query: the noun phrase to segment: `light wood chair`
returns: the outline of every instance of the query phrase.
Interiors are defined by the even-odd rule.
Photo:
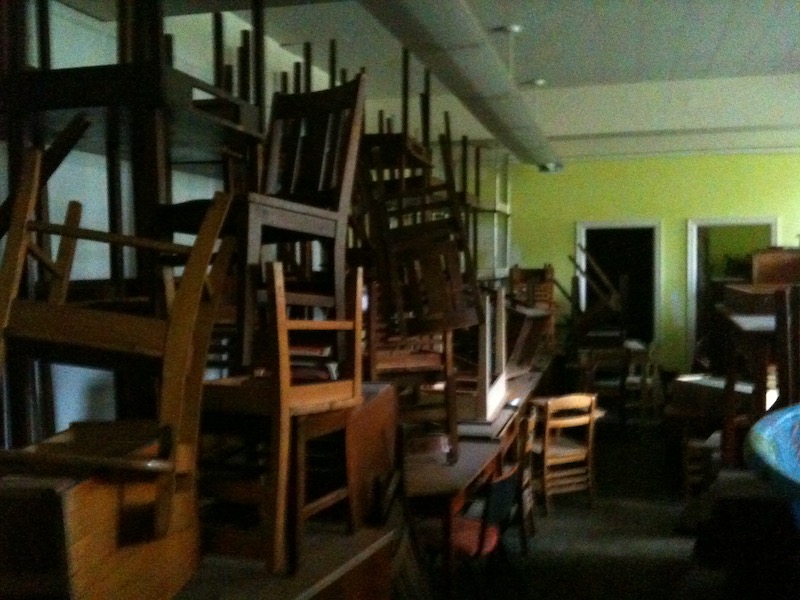
[[[204,420],[210,424],[224,420],[231,424],[222,434],[226,439],[251,437],[268,448],[266,458],[259,456],[249,462],[245,476],[226,481],[209,481],[215,499],[245,506],[255,506],[259,518],[251,529],[209,526],[211,544],[220,552],[243,554],[264,559],[274,572],[292,571],[297,566],[304,522],[314,514],[343,500],[350,500],[350,525],[357,526],[359,520],[352,501],[355,477],[351,470],[351,458],[346,447],[343,457],[347,466],[346,482],[318,498],[308,499],[305,485],[309,475],[306,459],[306,441],[347,427],[350,410],[362,403],[362,281],[360,268],[354,275],[347,314],[331,319],[289,318],[289,307],[305,303],[302,298],[286,292],[282,264],[274,262],[265,264],[264,275],[267,293],[264,326],[255,332],[254,375],[206,381],[204,395]],[[291,351],[293,335],[307,333],[320,336],[345,332],[349,339],[346,356],[339,356],[339,379],[327,381],[300,379],[292,366]],[[232,463],[240,467],[238,456]]]
[[[629,406],[638,410],[640,421],[657,419],[663,404],[663,390],[657,354],[657,346],[653,343],[645,346],[640,342],[631,340],[628,350],[628,370],[624,385],[626,397],[626,412]]]
[[[596,394],[571,394],[551,398],[539,398],[534,401],[541,410],[540,433],[533,443],[533,457],[540,483],[541,492],[545,502],[545,513],[552,509],[552,495],[582,491],[588,491],[590,505],[594,497],[594,434],[596,414]]]
[[[0,365],[18,354],[50,361],[122,371],[147,365],[148,372],[157,372],[157,407],[149,420],[77,423],[61,433],[27,447],[0,451],[0,504],[19,508],[3,527],[28,528],[31,519],[63,520],[64,537],[54,544],[42,539],[38,551],[63,576],[21,577],[0,566],[0,590],[15,590],[42,583],[52,597],[98,598],[165,598],[177,592],[193,571],[199,552],[195,481],[199,409],[206,352],[219,296],[216,291],[225,275],[236,242],[231,238],[217,242],[230,202],[230,196],[217,194],[192,246],[78,228],[79,204],[71,205],[64,226],[36,221],[41,151],[28,151],[22,171],[27,175],[16,196],[0,276]],[[150,315],[115,312],[68,301],[71,256],[79,239],[187,257],[171,304],[165,314]],[[21,296],[20,284],[28,256],[36,259],[52,276],[47,297]],[[19,497],[37,499],[51,497],[50,507],[55,513],[34,516],[19,506]],[[62,244],[54,261],[34,241],[33,233],[59,236]],[[30,403],[30,397],[11,395],[10,403]],[[1,548],[0,565],[15,562]]]

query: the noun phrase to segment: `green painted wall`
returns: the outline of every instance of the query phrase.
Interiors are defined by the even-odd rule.
[[[731,226],[715,227],[709,228],[708,246],[710,269],[713,277],[731,276],[729,261],[733,260],[748,264],[747,274],[749,274],[750,256],[753,250],[768,247],[770,243],[770,227],[766,225],[758,226]]]
[[[552,263],[558,280],[568,288],[574,269],[567,256],[575,254],[576,224],[580,221],[657,221],[661,223],[660,318],[655,331],[665,368],[687,369],[687,286],[686,282],[687,220],[739,217],[778,217],[778,245],[797,246],[800,230],[800,154],[733,154],[636,159],[570,161],[562,173],[544,174],[528,165],[513,165],[511,173],[511,262],[526,266],[536,266],[546,262]]]

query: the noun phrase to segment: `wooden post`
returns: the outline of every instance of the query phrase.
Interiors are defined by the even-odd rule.
[[[307,93],[312,91],[313,84],[312,83],[312,47],[310,42],[305,42],[303,45],[304,82],[303,91]]]
[[[301,62],[294,62],[294,74],[293,89],[293,93],[301,93],[302,89],[302,68],[303,66]]]
[[[430,134],[430,89],[431,77],[429,69],[425,69],[423,80],[423,92],[420,96],[421,106],[420,105],[421,115],[422,139],[424,147],[428,150],[430,150],[431,141]]]
[[[328,68],[329,74],[329,87],[334,88],[336,85],[337,59],[336,44],[336,39],[330,39],[329,44],[329,64]]]
[[[223,14],[220,12],[214,12],[213,16],[213,73],[214,85],[218,88],[224,88],[225,75],[224,54],[224,31]]]
[[[250,86],[251,56],[251,49],[250,32],[247,30],[241,30],[241,43],[238,52],[238,96],[242,101],[249,102],[251,97]]]
[[[409,132],[409,110],[408,106],[409,100],[409,81],[410,59],[410,53],[407,48],[403,48],[402,53],[402,87],[401,110],[401,131],[404,136],[407,136]]]
[[[265,70],[265,51],[264,0],[252,0],[251,8],[252,12],[253,36],[253,101],[258,108],[260,129],[263,132],[266,128]]]

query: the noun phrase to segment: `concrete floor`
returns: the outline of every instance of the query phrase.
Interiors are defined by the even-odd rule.
[[[529,553],[521,553],[516,530],[508,532],[506,540],[510,560],[492,565],[488,586],[478,585],[482,572],[463,568],[457,584],[457,598],[501,598],[505,600],[591,599],[640,600],[715,600],[741,597],[729,574],[700,564],[695,556],[695,538],[691,529],[686,527],[687,504],[680,495],[677,448],[668,431],[657,424],[642,426],[630,425],[624,430],[614,423],[600,423],[597,437],[597,500],[590,508],[583,493],[555,497],[553,512],[546,516],[537,511],[536,533],[529,541]],[[259,578],[258,565],[207,558],[198,574],[178,600],[215,600],[219,598],[247,597],[230,592],[241,587],[242,581],[255,581]]]

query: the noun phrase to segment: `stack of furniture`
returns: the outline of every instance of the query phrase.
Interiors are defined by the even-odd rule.
[[[258,3],[253,4],[254,49],[252,62],[246,62],[242,69],[253,73],[253,104],[249,98],[197,79],[170,66],[169,42],[164,33],[164,2],[128,3],[120,0],[115,11],[112,3],[99,3],[95,8],[100,19],[118,22],[117,63],[66,68],[51,67],[50,12],[46,2],[36,5],[36,36],[29,23],[26,2],[13,3],[2,15],[15,31],[8,44],[9,68],[3,79],[5,113],[8,121],[9,173],[20,173],[23,152],[32,138],[45,145],[57,143],[66,123],[85,122],[83,132],[74,147],[106,159],[107,181],[108,232],[117,233],[128,231],[124,216],[130,215],[135,235],[169,239],[160,221],[160,209],[182,199],[173,197],[172,176],[177,170],[222,178],[232,160],[246,171],[245,179],[256,181],[259,150],[262,143],[264,54],[263,19]],[[108,279],[82,282],[79,290],[83,297],[97,300],[109,295],[109,290],[129,290],[132,294],[159,284],[162,268],[151,253],[138,250],[129,253],[116,246],[108,251]],[[14,446],[35,441],[12,413],[8,429]],[[145,394],[133,378],[119,376],[116,382],[118,396]],[[131,207],[125,206],[126,161],[130,166]],[[29,41],[37,46],[38,65],[27,65]],[[32,429],[42,429],[45,436],[53,432],[51,422]],[[198,211],[196,227],[206,207]],[[222,81],[221,71],[215,79]]]
[[[28,423],[39,398],[8,398],[16,416],[9,426],[14,446],[29,447],[6,457],[11,465],[61,462],[62,447],[77,451],[80,474],[94,475],[97,464],[126,495],[131,488],[138,494],[131,501],[146,514],[151,503],[139,503],[140,485],[128,486],[128,475],[157,482],[147,489],[170,492],[179,504],[171,521],[167,518],[171,502],[158,500],[153,529],[161,541],[165,526],[181,529],[181,538],[165,537],[162,554],[127,554],[138,565],[121,576],[138,578],[128,597],[170,597],[191,574],[198,555],[198,515],[195,489],[200,388],[204,366],[213,365],[240,376],[263,375],[269,363],[272,391],[256,397],[246,391],[213,407],[241,424],[238,403],[275,416],[256,445],[272,444],[276,488],[256,487],[247,500],[281,531],[256,549],[276,555],[271,567],[281,571],[297,561],[303,521],[330,500],[312,501],[303,475],[305,440],[334,428],[351,451],[338,447],[331,458],[348,463],[346,481],[330,497],[348,499],[353,529],[375,505],[383,518],[393,492],[395,399],[392,388],[361,386],[360,287],[347,288],[344,258],[348,213],[363,113],[365,78],[361,76],[331,90],[275,97],[268,136],[265,131],[263,2],[253,1],[253,61],[242,60],[238,81],[253,80],[254,103],[242,86],[234,94],[228,69],[222,63],[222,14],[214,14],[215,83],[209,85],[172,68],[169,38],[163,35],[165,2],[132,3],[120,0],[116,12],[106,4],[87,7],[103,19],[118,20],[119,63],[67,69],[50,69],[48,3],[36,4],[40,68],[28,69],[25,2],[0,11],[4,30],[11,23],[16,34],[9,45],[15,59],[4,79],[4,116],[8,117],[10,172],[21,173],[22,151],[32,137],[59,146],[48,153],[43,182],[56,167],[67,146],[107,157],[109,231],[93,236],[118,242],[124,239],[122,214],[131,214],[135,233],[134,253],[113,247],[109,253],[110,281],[88,282],[69,294],[98,306],[141,310],[140,292],[153,292],[155,308],[177,307],[184,342],[178,349],[192,358],[169,360],[169,376],[159,381],[153,340],[166,326],[127,318],[118,329],[116,317],[109,317],[107,330],[92,323],[84,333],[67,326],[58,341],[81,343],[82,335],[99,334],[105,342],[149,355],[146,361],[131,361],[137,372],[116,369],[117,414],[145,418],[155,424],[141,427],[146,459],[139,459],[139,428],[124,429],[132,443],[112,445],[111,457],[82,456],[86,440],[106,440],[95,426],[76,428],[52,443],[38,439],[39,423]],[[283,290],[283,306],[292,306],[287,326],[298,325],[302,335],[319,326],[334,338],[329,345],[340,367],[338,380],[318,382],[312,408],[279,403],[275,390],[287,391],[281,399],[310,400],[292,389],[284,365],[293,351],[269,346],[279,328],[278,290]],[[209,282],[198,283],[199,266],[185,262],[185,248],[167,241],[174,232],[194,234],[203,250],[211,253],[203,215],[221,215],[216,203],[173,198],[172,177],[177,170],[217,177],[234,196],[223,230],[237,238],[219,247]],[[8,361],[30,373],[27,353],[44,362],[64,359],[16,338]],[[115,574],[99,585],[96,597],[124,597],[124,585]],[[262,272],[264,247],[286,263],[286,276]],[[204,321],[196,334],[192,310],[185,307],[186,289],[195,289]],[[171,383],[184,366],[197,378],[182,397]],[[15,282],[14,290],[46,288],[47,277],[31,276],[29,282]],[[125,161],[131,161],[131,211],[123,194]],[[68,144],[53,135],[65,119],[72,119]],[[328,318],[308,327],[299,314],[322,312]],[[194,341],[213,335],[219,342],[208,359],[208,347]],[[150,391],[155,383],[177,393],[168,400]],[[204,303],[223,301],[226,309],[211,316]],[[322,249],[323,260],[309,263],[311,244]],[[252,419],[237,432],[247,438],[259,420]],[[114,548],[114,532],[106,527],[102,544]],[[68,254],[61,259],[42,262],[57,273]],[[314,177],[302,172],[314,161],[320,169]],[[235,245],[235,269],[224,268]],[[178,275],[167,275],[165,265],[182,267]],[[270,319],[258,319],[265,306],[273,308]],[[298,170],[287,165],[290,155],[297,159]],[[176,407],[178,395],[191,405]],[[383,541],[381,559],[392,545]],[[284,515],[293,525],[283,530]]]
[[[476,325],[480,317],[477,288],[462,220],[462,213],[453,188],[452,164],[444,154],[445,181],[438,181],[433,178],[431,163],[427,156],[410,152],[414,147],[404,134],[376,134],[365,136],[362,146],[361,194],[365,205],[371,246],[375,249],[375,267],[377,287],[371,301],[374,318],[381,319],[383,324],[370,327],[371,360],[373,376],[380,377],[382,373],[408,374],[408,366],[418,374],[432,374],[444,382],[444,414],[436,420],[444,421],[451,460],[457,459],[458,445],[453,339],[454,331]],[[434,359],[420,368],[408,361],[408,356],[417,354],[417,348],[423,351],[422,357]],[[392,337],[411,351],[391,349]],[[431,412],[425,409],[424,420],[429,420]],[[420,382],[413,382],[416,390]]]
[[[361,74],[351,81],[326,90],[275,94],[268,130],[266,164],[262,193],[252,192],[239,198],[237,229],[241,253],[237,273],[238,301],[236,305],[242,360],[230,377],[206,383],[204,429],[212,438],[225,440],[222,450],[213,445],[205,458],[204,488],[210,508],[207,523],[209,548],[215,551],[260,557],[276,573],[297,569],[304,522],[315,514],[343,500],[351,501],[354,473],[348,468],[337,485],[312,496],[314,479],[305,459],[311,441],[338,432],[343,438],[352,409],[362,402],[362,290],[361,275],[346,282],[345,250],[365,91],[365,78]],[[247,526],[226,523],[217,507],[235,506],[255,516]],[[318,348],[319,356],[335,368],[297,358],[296,353]],[[332,462],[353,462],[341,446],[331,454]],[[317,246],[323,257],[315,262],[309,245]],[[350,528],[359,520],[350,501]],[[286,260],[261,265],[264,255]],[[260,318],[264,303],[266,297],[267,315]]]
[[[0,360],[11,367],[35,359],[102,368],[144,376],[156,390],[156,404],[140,407],[141,418],[72,424],[67,430],[25,447],[0,452],[0,503],[3,511],[0,588],[14,597],[161,598],[175,594],[191,575],[199,559],[197,502],[195,489],[201,391],[205,360],[221,287],[235,245],[228,237],[214,253],[231,198],[224,194],[216,195],[192,247],[143,238],[80,228],[80,206],[74,203],[63,226],[36,221],[40,188],[41,151],[27,151],[13,207],[0,278],[2,282]],[[160,256],[166,254],[186,257],[178,287],[165,311],[143,312],[147,308],[163,306],[163,302],[132,303],[127,296],[121,304],[85,304],[69,299],[69,284],[75,244],[81,240],[131,247]],[[27,256],[33,256],[51,273],[46,295],[25,297],[21,290]],[[55,260],[30,238],[33,232],[61,237],[60,247]],[[30,551],[20,554],[18,545],[36,526],[57,534],[22,544]],[[12,386],[11,403],[31,405],[24,386]],[[163,566],[155,573],[153,563]]]

